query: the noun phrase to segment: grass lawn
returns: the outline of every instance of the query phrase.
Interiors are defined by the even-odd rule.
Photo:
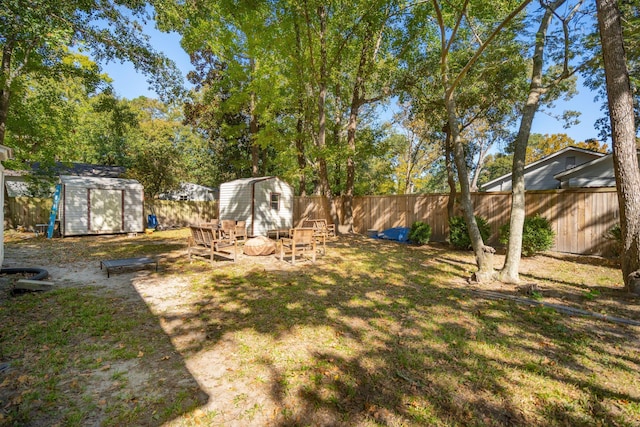
[[[417,247],[356,237],[341,237],[328,245],[326,256],[292,266],[273,257],[254,259],[243,257],[236,263],[221,261],[214,266],[201,259],[190,263],[186,256],[186,229],[129,239],[122,237],[47,239],[9,238],[5,248],[8,260],[15,254],[40,260],[40,266],[94,267],[97,278],[90,283],[67,283],[55,292],[0,298],[0,362],[8,368],[0,373],[0,425],[224,425],[467,426],[553,426],[640,426],[640,328],[587,317],[571,317],[544,306],[530,306],[507,300],[483,298],[481,290],[572,307],[640,322],[640,300],[621,291],[621,272],[605,259],[548,254],[522,260],[522,283],[536,283],[534,293],[495,283],[480,287],[465,281],[474,269],[472,253],[453,251],[442,245]],[[145,269],[116,273],[109,279],[95,267],[100,259],[141,255],[162,255],[160,272]]]

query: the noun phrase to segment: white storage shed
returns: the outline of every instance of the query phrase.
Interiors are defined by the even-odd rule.
[[[288,229],[293,227],[293,213],[294,191],[293,187],[284,181],[276,177],[271,176],[240,179],[220,184],[219,203],[219,220],[244,220],[247,224],[247,233],[251,236],[266,236],[268,230],[279,229]]]
[[[143,187],[137,180],[114,178],[69,176],[60,176],[60,181],[62,186],[58,211],[61,235],[66,236],[96,234],[109,234],[139,232],[144,231],[143,195]]]

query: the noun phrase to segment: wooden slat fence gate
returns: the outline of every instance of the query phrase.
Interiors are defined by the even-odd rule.
[[[567,253],[609,255],[613,244],[606,236],[609,229],[620,222],[616,189],[572,189],[566,190],[528,191],[526,195],[526,216],[538,213],[549,220],[556,235],[553,250]],[[432,228],[432,241],[445,241],[448,236],[447,208],[448,194],[413,194],[411,195],[371,196],[354,197],[353,204],[354,232],[365,234],[370,230],[382,230],[398,226],[410,227],[412,223],[419,220],[429,223]],[[217,202],[207,202],[147,200],[144,207],[145,222],[148,214],[155,214],[161,226],[183,226],[210,221],[218,216]],[[51,199],[19,198],[5,198],[5,228],[10,229],[19,226],[34,230],[36,224],[46,223],[51,207]],[[492,233],[488,243],[496,246],[499,236],[499,228],[509,221],[511,194],[506,192],[474,193],[472,197],[476,214],[487,219]],[[325,197],[312,196],[308,197],[296,197],[294,201],[294,224],[299,225],[306,219],[328,218],[329,206]],[[335,206],[339,219],[344,220],[343,199],[338,199]]]

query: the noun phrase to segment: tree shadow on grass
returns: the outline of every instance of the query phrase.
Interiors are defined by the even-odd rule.
[[[573,276],[573,280],[565,280],[559,277],[567,276],[567,272],[559,271],[565,268],[570,261],[549,257],[545,254],[539,261],[540,267],[534,272],[520,273],[521,285],[505,285],[491,291],[508,296],[514,296],[524,298],[532,298],[532,292],[528,286],[535,285],[535,297],[543,301],[550,301],[556,304],[564,305],[598,313],[605,313],[610,316],[620,317],[635,320],[640,320],[638,311],[640,301],[639,297],[626,291],[621,287],[602,285],[596,284],[605,276],[609,282],[618,272],[614,269],[594,269],[583,272],[586,267],[579,268]],[[446,254],[439,254],[426,266],[434,271],[459,271],[462,276],[476,266],[469,260],[453,257]]]
[[[635,358],[638,343],[627,338],[637,333],[622,326],[596,331],[600,322],[583,318],[578,322],[543,309],[524,308],[511,303],[479,300],[446,284],[459,268],[419,267],[426,255],[406,246],[348,240],[333,247],[333,252],[316,264],[307,263],[280,271],[211,272],[198,288],[191,313],[181,315],[180,326],[172,330],[174,341],[180,337],[205,337],[185,342],[183,353],[214,351],[224,343],[237,365],[246,367],[241,378],[258,387],[265,382],[275,414],[270,424],[283,426],[306,425],[531,425],[619,423],[631,425],[640,421],[640,413],[633,408],[640,404],[637,386],[624,382],[640,373]],[[168,313],[162,320],[169,323],[179,320]],[[608,370],[611,377],[607,381],[600,376]]]
[[[63,288],[45,293],[24,295],[0,303],[0,322],[3,326],[0,336],[0,356],[7,369],[0,372],[0,425],[111,425],[150,426],[159,425],[182,416],[207,403],[209,399],[187,368],[181,354],[175,351],[170,339],[142,298],[133,292],[124,295],[106,287],[85,286]],[[136,272],[128,286],[132,287],[138,277],[147,276],[148,272]]]

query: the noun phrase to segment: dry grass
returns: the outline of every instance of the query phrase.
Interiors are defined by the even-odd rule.
[[[568,317],[547,308],[479,298],[464,280],[473,270],[472,255],[436,245],[420,248],[356,237],[338,239],[315,265],[308,262],[292,267],[271,257],[255,260],[244,258],[236,264],[221,262],[214,268],[202,261],[187,264],[184,254],[184,231],[160,233],[131,240],[113,238],[15,241],[7,244],[7,253],[37,245],[41,257],[53,263],[94,262],[108,254],[110,258],[143,253],[167,255],[160,273],[149,273],[159,286],[136,287],[142,298],[136,302],[97,288],[72,288],[46,294],[16,298],[0,306],[0,322],[7,326],[0,337],[3,361],[11,361],[12,370],[0,375],[1,424],[70,424],[185,425],[524,425],[640,425],[640,328],[610,323],[588,317]],[[522,261],[523,280],[537,284],[537,294],[527,295],[510,286],[492,283],[483,288],[640,321],[640,301],[621,292],[620,272],[606,260],[548,255]],[[132,366],[131,361],[145,361],[134,366],[149,379],[164,378],[165,392],[133,383],[124,368],[111,372],[111,366]],[[101,391],[96,380],[70,385],[80,372],[94,378],[108,364],[106,384],[120,383],[119,395]],[[76,332],[89,317],[77,312],[91,300],[100,308],[103,320]],[[19,361],[44,354],[61,355],[55,373],[46,365]],[[34,326],[66,319],[68,324],[44,335]],[[186,285],[172,293],[165,286],[177,278]],[[7,385],[1,380],[12,375],[14,380],[26,375],[28,380]],[[57,409],[65,405],[74,407],[63,412]],[[123,346],[132,352],[113,352]],[[55,304],[55,310],[40,311]]]

